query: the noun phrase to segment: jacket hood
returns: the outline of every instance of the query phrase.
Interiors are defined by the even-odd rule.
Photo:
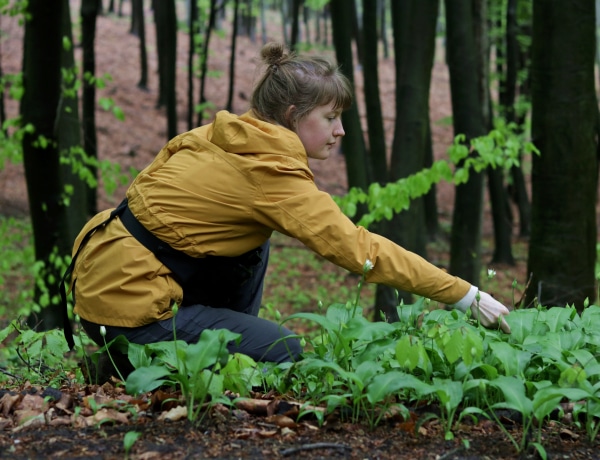
[[[209,141],[227,152],[240,155],[263,154],[281,155],[291,157],[308,165],[306,152],[298,136],[292,131],[284,127],[257,119],[251,111],[239,116],[230,113],[226,111],[220,111],[216,115],[212,125],[212,133],[208,134]]]

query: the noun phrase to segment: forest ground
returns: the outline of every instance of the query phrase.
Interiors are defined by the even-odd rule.
[[[367,425],[346,422],[332,417],[320,428],[310,418],[284,426],[266,415],[239,410],[232,412],[215,412],[198,426],[186,421],[162,421],[150,411],[133,421],[104,423],[98,426],[32,424],[28,427],[0,426],[0,458],[13,458],[124,458],[123,438],[126,432],[139,431],[141,436],[131,450],[131,458],[143,459],[208,458],[305,458],[314,459],[337,458],[360,459],[510,459],[519,457],[507,437],[491,422],[461,423],[455,432],[455,441],[444,441],[442,426],[434,421],[424,424],[416,435],[414,421],[390,420],[372,431]],[[99,16],[96,45],[97,75],[110,74],[112,79],[98,96],[110,96],[125,113],[126,122],[119,122],[111,114],[99,111],[97,116],[99,157],[142,169],[166,142],[166,122],[163,110],[156,109],[157,81],[153,25],[148,11],[147,26],[149,61],[149,90],[141,90],[136,85],[139,79],[138,39],[129,33],[129,20],[115,15]],[[430,106],[435,154],[437,158],[442,158],[453,137],[451,124],[446,121],[451,114],[447,68],[440,53],[434,65]],[[543,443],[551,459],[598,459],[598,442],[591,444],[585,440],[585,433],[573,426],[551,423],[544,429]],[[234,112],[240,113],[245,110],[255,74],[255,63],[261,43],[240,36],[236,56]],[[24,174],[21,166],[8,164],[0,174],[0,214],[26,217],[28,208]],[[507,304],[511,304],[513,279],[522,288],[526,281],[526,240],[516,237],[519,222],[515,222],[514,252],[517,266],[494,266],[498,276],[486,288]],[[223,38],[214,36],[211,42],[209,69],[222,72],[219,78],[209,78],[206,95],[220,108],[225,104],[228,82],[229,34],[225,33]],[[448,264],[448,232],[453,204],[452,186],[441,184],[437,191],[441,229],[439,240],[429,246],[428,259],[441,266]],[[310,162],[319,187],[333,194],[343,194],[347,186],[343,154],[336,153],[328,161]],[[2,18],[1,65],[5,74],[20,72],[22,32],[15,23]],[[387,144],[391,145],[394,109],[394,68],[392,59],[381,62],[381,97],[386,125]],[[185,35],[180,34],[178,52],[178,98],[179,132],[187,129],[185,122],[187,112],[185,71],[187,43]],[[103,401],[122,397],[120,389],[111,383],[100,387],[87,385],[62,388],[61,392],[76,401],[87,395],[95,395]],[[490,260],[493,247],[489,209],[486,204],[484,232],[484,264]],[[121,187],[113,197],[101,196],[99,208],[114,206],[124,191]],[[508,417],[504,422],[518,438],[519,422]],[[316,277],[310,276],[296,280],[311,289]],[[6,418],[14,408],[5,402],[1,414]],[[16,114],[17,104],[9,103],[9,117]],[[520,458],[536,458],[535,453],[527,452]],[[272,39],[280,40],[280,34],[273,32]],[[360,72],[357,83],[360,95]],[[518,288],[515,297],[521,297]]]

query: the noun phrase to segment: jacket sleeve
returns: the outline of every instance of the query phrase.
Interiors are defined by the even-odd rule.
[[[360,275],[367,258],[373,263],[373,269],[367,272],[366,277],[367,282],[383,284],[448,304],[454,304],[464,297],[471,287],[470,283],[449,274],[430,263],[418,255],[407,250],[387,239],[355,225],[348,217],[344,215],[328,193],[319,191],[310,177],[299,171],[288,170],[286,174],[275,174],[261,182],[255,208],[255,218],[275,230],[295,238],[317,253],[335,264]]]

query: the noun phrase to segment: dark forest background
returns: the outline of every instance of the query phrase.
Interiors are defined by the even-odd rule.
[[[455,174],[454,203],[451,221],[449,271],[478,285],[482,270],[482,234],[484,199],[489,198],[494,238],[493,262],[514,264],[512,242],[515,235],[529,240],[527,262],[528,282],[522,306],[575,304],[579,307],[596,297],[598,134],[599,121],[596,85],[596,5],[594,0],[407,0],[402,2],[381,0],[281,1],[253,0],[67,1],[0,1],[2,40],[6,39],[5,23],[17,24],[22,37],[22,69],[5,73],[0,53],[1,102],[0,164],[23,161],[36,260],[45,268],[39,272],[36,303],[44,307],[35,322],[44,329],[62,324],[58,306],[58,283],[78,230],[99,208],[100,187],[122,186],[130,175],[121,165],[98,158],[97,116],[108,111],[118,119],[125,118],[120,108],[102,92],[113,72],[136,69],[138,90],[147,90],[149,80],[158,79],[157,96],[147,104],[164,112],[164,141],[185,130],[209,121],[217,109],[240,110],[234,103],[249,96],[249,88],[236,88],[240,72],[249,72],[250,56],[240,69],[239,42],[285,41],[292,50],[330,55],[356,85],[356,103],[343,117],[346,134],[342,146],[348,187],[366,191],[375,184],[387,191],[380,199],[356,204],[356,221],[378,209],[384,214],[401,207],[405,187],[412,197],[409,209],[385,219],[375,219],[370,227],[417,253],[426,254],[426,246],[441,234],[434,175],[429,173],[419,185],[404,180],[434,165],[430,99],[433,62],[440,49],[448,71],[452,111],[451,124],[456,141],[452,151],[466,154],[457,161],[456,170],[479,160],[466,176]],[[134,61],[117,63],[110,71],[96,69],[95,55],[105,44],[96,38],[97,20],[107,15],[127,22],[139,45]],[[391,122],[382,116],[381,62],[393,62],[394,108]],[[389,316],[395,313],[396,292],[378,285],[375,306]],[[220,94],[208,89],[207,79],[215,78],[214,55],[229,65],[219,70]],[[157,74],[149,73],[148,60],[157,62]],[[181,97],[180,73],[185,75],[185,98]],[[16,102],[18,116],[8,115]],[[186,66],[177,66],[183,52]]]

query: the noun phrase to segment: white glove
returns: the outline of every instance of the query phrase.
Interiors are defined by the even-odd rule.
[[[480,322],[484,326],[490,328],[495,328],[499,325],[503,332],[510,334],[511,332],[510,328],[504,317],[509,314],[509,310],[502,304],[485,292],[479,291],[477,287],[472,286],[467,294],[458,302],[451,306],[465,313],[469,307],[472,313],[472,317]]]

